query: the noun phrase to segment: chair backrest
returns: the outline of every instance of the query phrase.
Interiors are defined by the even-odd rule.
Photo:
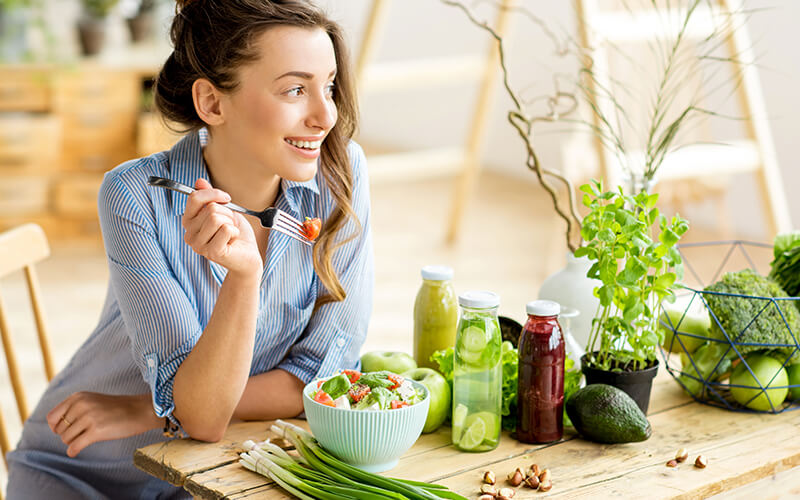
[[[25,276],[43,358],[45,371],[48,382],[54,377],[54,370],[49,342],[45,325],[37,277],[34,268],[34,264],[48,257],[50,253],[47,239],[41,227],[35,224],[25,224],[0,234],[0,279],[18,271],[23,271]],[[8,325],[7,311],[0,295],[0,334],[20,417],[23,422],[29,415],[28,405]],[[0,412],[0,444],[4,460],[10,446],[4,420]]]

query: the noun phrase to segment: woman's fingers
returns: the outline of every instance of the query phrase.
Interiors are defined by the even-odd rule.
[[[197,190],[188,196],[184,214],[184,221],[190,220],[198,215],[205,205],[209,203],[218,203],[223,204],[231,201],[230,196],[222,190],[212,188],[210,184],[203,179],[198,179],[195,184]]]
[[[60,434],[59,427],[62,431],[68,425],[64,419],[65,416],[71,406],[80,393],[73,393],[57,405],[47,414],[46,419],[51,430],[55,433]]]
[[[64,444],[69,445],[77,437],[83,433],[85,433],[90,426],[90,421],[82,416],[73,421],[60,433],[61,440]]]
[[[231,211],[217,204],[209,204],[204,208],[187,229],[187,235],[193,247],[200,248],[205,245],[207,245],[216,234],[220,227],[227,225],[234,225],[234,219]]]
[[[67,454],[70,457],[74,457],[78,455],[82,450],[88,446],[98,441],[93,436],[91,431],[87,430],[79,435],[75,440],[70,443],[68,443]]]

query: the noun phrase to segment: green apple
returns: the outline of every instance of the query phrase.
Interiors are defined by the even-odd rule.
[[[753,354],[744,358],[757,379],[755,380],[743,362],[738,364],[731,374],[730,381],[732,395],[737,402],[752,409],[762,411],[771,411],[773,406],[777,410],[786,397],[788,392],[787,386],[789,379],[786,371],[782,366],[781,362],[769,356],[760,354]],[[737,385],[746,386],[755,388],[732,387]],[[758,389],[759,383],[765,390]]]
[[[430,394],[430,404],[428,414],[422,432],[427,433],[433,432],[441,426],[449,414],[451,405],[451,390],[449,385],[445,378],[438,372],[429,368],[421,367],[401,373],[403,377],[416,381],[424,385],[428,390]]]
[[[793,386],[799,386],[797,387],[790,388],[789,393],[789,399],[795,401],[800,401],[800,364],[794,364],[787,367],[788,378],[789,382],[788,385]]]
[[[681,353],[685,352],[692,353],[705,342],[706,338],[697,338],[687,334],[703,337],[711,337],[710,330],[711,324],[708,312],[704,308],[690,307],[689,309],[679,304],[670,304],[664,303],[662,312],[659,318],[659,330],[663,332],[664,338],[662,345],[665,350],[675,353]],[[679,337],[673,339],[676,329]]]
[[[361,355],[361,372],[369,372],[386,370],[398,374],[402,374],[403,372],[417,368],[417,364],[409,354],[402,352],[380,351],[373,351]]]

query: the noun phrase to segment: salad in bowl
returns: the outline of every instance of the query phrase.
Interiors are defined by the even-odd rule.
[[[348,410],[393,410],[414,405],[422,401],[426,395],[425,391],[399,375],[386,371],[380,371],[364,373],[352,370],[344,370],[338,374],[328,378],[316,381],[316,388],[307,395],[314,401],[323,405]]]

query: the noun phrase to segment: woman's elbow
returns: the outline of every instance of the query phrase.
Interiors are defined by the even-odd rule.
[[[197,421],[199,422],[192,422],[187,424],[183,424],[184,431],[193,439],[206,442],[219,442],[224,436],[228,425],[222,425],[210,424]]]

